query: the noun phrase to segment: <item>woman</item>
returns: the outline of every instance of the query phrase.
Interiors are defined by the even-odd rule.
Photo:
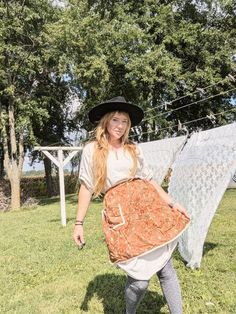
[[[149,281],[153,274],[157,274],[166,300],[171,313],[178,314],[182,313],[182,304],[180,288],[176,274],[171,262],[171,255],[176,245],[176,240],[189,223],[189,218],[185,209],[179,203],[174,203],[170,196],[155,182],[151,179],[152,175],[146,164],[140,147],[129,140],[128,136],[130,128],[140,123],[143,117],[143,110],[135,105],[126,102],[124,98],[119,96],[105,102],[93,108],[89,113],[89,119],[93,123],[99,122],[95,132],[95,139],[86,145],[83,151],[79,176],[81,183],[78,200],[78,209],[73,237],[76,244],[81,248],[85,243],[83,229],[83,223],[92,195],[95,197],[104,192],[103,228],[111,261],[127,273],[127,281],[125,289],[126,309],[127,314],[136,313],[137,307],[145,293]]]

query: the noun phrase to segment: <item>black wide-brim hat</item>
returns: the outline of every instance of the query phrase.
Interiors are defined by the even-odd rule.
[[[126,102],[125,98],[120,96],[113,98],[98,105],[93,108],[89,111],[88,115],[90,122],[94,124],[98,122],[106,113],[116,111],[120,111],[128,113],[131,121],[131,125],[132,127],[139,124],[143,118],[144,117],[144,113],[142,109],[136,105]]]

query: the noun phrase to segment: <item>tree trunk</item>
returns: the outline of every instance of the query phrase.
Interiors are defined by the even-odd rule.
[[[3,179],[4,173],[4,165],[3,163],[4,159],[3,146],[4,145],[0,144],[0,180]]]
[[[11,209],[19,209],[21,207],[20,200],[20,176],[18,174],[18,170],[17,168],[15,172],[13,169],[13,174],[10,180],[11,188]]]
[[[23,138],[23,129],[18,136],[18,141],[16,135],[15,124],[14,109],[13,102],[9,101],[8,112],[7,111],[8,116],[9,134],[7,130],[5,123],[2,128],[3,140],[4,163],[4,167],[6,170],[7,175],[10,181],[11,189],[11,209],[20,209],[20,181],[22,170],[23,163],[24,159]]]
[[[47,189],[47,193],[49,197],[56,195],[55,190],[52,177],[52,169],[51,160],[47,157],[43,159],[45,171],[46,183]]]

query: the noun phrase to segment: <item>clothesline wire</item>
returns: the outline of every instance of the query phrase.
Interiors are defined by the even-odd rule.
[[[207,100],[212,99],[216,97],[227,93],[231,91],[236,90],[236,88],[231,88],[233,89],[230,89],[226,91],[221,92],[215,95],[210,96],[206,98],[193,102],[177,108],[164,112],[158,114],[153,116],[150,118],[146,118],[142,120],[142,122],[147,121],[147,120],[155,118],[166,114],[171,113],[175,111],[179,110],[183,108],[189,107],[189,106],[203,102]]]
[[[156,130],[152,131],[144,132],[140,135],[149,134],[151,134],[155,132],[157,133],[157,132],[168,129],[171,129],[175,127],[179,126],[179,124],[177,124],[173,126],[170,126]],[[203,117],[196,119],[181,123],[184,125],[192,123],[198,121],[205,119],[209,119],[209,116],[204,116],[206,117]],[[236,109],[236,108],[231,108],[233,109],[223,111],[219,113],[214,114],[212,115],[217,116],[227,112],[235,111]],[[140,136],[137,134],[135,135],[129,136],[132,138],[136,136]]]
[[[173,104],[173,103],[177,101],[185,98],[189,96],[193,95],[209,88],[217,85],[221,83],[230,79],[231,78],[227,77],[215,83],[202,88],[196,88],[198,89],[194,91],[185,95],[175,99],[171,101],[166,101],[165,104],[159,105],[152,108],[149,108],[143,112],[146,113],[155,109],[161,108],[166,106],[165,105],[169,106]]]

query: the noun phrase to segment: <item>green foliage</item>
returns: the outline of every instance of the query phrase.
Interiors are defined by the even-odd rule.
[[[85,105],[81,110],[78,117],[82,125],[87,129],[91,128],[84,114],[93,104],[116,95],[122,94],[130,101],[142,104],[144,109],[160,106],[148,114],[148,120],[142,124],[142,132],[153,130],[158,126],[174,125],[178,120],[182,122],[205,116],[211,113],[218,113],[231,108],[230,99],[235,96],[235,91],[178,111],[166,114],[162,104],[178,98],[168,109],[173,109],[235,87],[235,83],[225,77],[230,73],[235,75],[235,62],[234,58],[236,45],[235,18],[234,1],[158,1],[148,0],[139,2],[135,1],[80,1],[72,0],[64,11],[61,19],[54,27],[55,44],[63,51],[60,61],[61,69],[66,70],[75,82]],[[216,125],[221,125],[235,120],[235,115],[231,113],[217,116]],[[204,128],[211,127],[213,123],[209,120],[202,120],[190,126],[190,130],[200,126]],[[196,89],[215,84],[224,79],[222,83],[207,89],[204,94],[198,93],[191,95]]]
[[[147,111],[145,120],[138,131],[142,133],[141,140],[150,140],[157,137],[154,131],[161,128],[167,128],[177,124],[179,119],[182,123],[208,115],[232,109],[231,99],[235,97],[235,90],[228,93],[185,108],[181,110],[171,110],[195,102],[235,87],[235,83],[226,78],[229,73],[235,76],[236,34],[235,4],[233,0],[185,1],[174,0],[162,1],[146,0],[142,1],[80,0],[69,0],[64,8],[60,9],[47,0],[34,0],[20,1],[0,1],[0,139],[2,135],[2,126],[6,124],[9,136],[9,120],[8,111],[11,103],[14,107],[16,140],[19,141],[20,134],[24,134],[24,146],[31,148],[33,144],[46,145],[68,143],[66,132],[81,127],[91,131],[92,127],[87,118],[87,111],[94,104],[117,95],[122,95],[129,101],[139,104]],[[84,104],[77,115],[77,126],[70,114],[68,96],[69,91],[76,93]],[[235,112],[229,112],[217,116],[214,127],[235,121]],[[212,121],[207,119],[188,125],[190,131],[199,127],[204,128],[212,128]],[[179,134],[174,127],[173,131],[158,131],[158,137],[168,136],[174,132]],[[214,85],[203,92],[196,92],[196,88],[203,88],[210,85]],[[179,99],[165,109],[163,105],[175,99]]]
[[[25,200],[28,197],[46,197],[48,194],[46,183],[46,180],[44,175],[38,176],[40,175],[36,175],[32,176],[26,176],[21,179],[21,190]],[[78,188],[77,183],[78,185],[78,176],[76,175],[65,174],[64,178],[65,188],[65,193],[69,194],[70,193],[74,193],[76,192]],[[56,176],[52,176],[52,178],[54,185],[55,191],[55,195],[59,195],[59,178]]]
[[[24,175],[21,179],[20,185],[21,205],[29,201],[29,203],[31,198],[35,199],[41,197],[48,197],[48,191],[46,183],[46,179],[44,171],[40,172],[41,171],[29,171],[29,173],[24,173]],[[64,177],[65,193],[68,194],[73,193],[77,193],[80,186],[80,182],[79,182],[77,174],[72,174],[66,171]],[[10,187],[10,181],[7,179],[0,181],[0,188],[4,191],[3,195],[7,198],[11,196],[9,195]],[[53,174],[52,179],[54,187],[54,196],[60,195],[59,177],[54,175]],[[5,210],[9,210],[8,206]]]
[[[0,273],[0,313],[86,313],[95,314],[105,313],[109,314],[120,313],[124,312],[124,287],[126,279],[123,272],[110,265],[101,225],[101,213],[102,203],[93,201],[86,217],[85,227],[86,246],[82,251],[78,251],[71,238],[76,212],[76,207],[77,200],[75,195],[68,195],[66,200],[68,224],[65,228],[60,225],[59,198],[41,199],[41,205],[33,209],[23,209],[19,211],[12,211],[4,214],[0,212],[0,249],[1,253],[0,260],[1,264]],[[212,313],[216,314],[235,313],[236,308],[235,299],[236,284],[235,279],[235,241],[236,219],[235,215],[236,203],[236,189],[227,190],[213,220],[204,247],[204,253],[201,268],[193,271],[185,267],[178,253],[174,254],[174,264],[179,277],[182,289],[184,314]],[[162,295],[161,288],[155,276],[151,280],[148,290],[136,314],[147,313],[169,313]]]
[[[50,35],[52,25],[58,21],[60,14],[60,9],[47,0],[40,0],[16,1],[0,1],[0,126],[0,141],[3,145],[4,152],[1,156],[1,169],[3,158],[7,159],[6,165],[8,178],[12,181],[12,165],[16,167],[13,172],[21,174],[21,168],[23,155],[22,151],[32,150],[33,145],[49,145],[53,143],[63,144],[68,142],[66,134],[76,127],[70,112],[70,103],[67,98],[70,91],[69,82],[59,70],[59,60],[60,52],[53,47]],[[11,184],[12,200],[16,197]],[[34,152],[32,159],[42,156]],[[15,185],[19,188],[19,179]],[[1,176],[4,171],[0,169]]]
[[[8,112],[9,104],[12,103],[14,107],[15,130],[17,139],[20,133],[24,133],[24,145],[29,147],[33,144],[40,144],[43,140],[47,143],[46,134],[48,138],[52,133],[51,140],[57,142],[65,138],[65,130],[70,127],[70,121],[65,104],[69,87],[63,76],[59,74],[58,63],[58,55],[52,47],[52,43],[50,39],[50,25],[54,24],[59,18],[60,12],[58,8],[51,5],[50,1],[46,0],[31,1],[1,1],[0,6],[0,13],[1,17],[0,28],[0,91],[1,110],[2,114],[0,122],[8,125]]]

